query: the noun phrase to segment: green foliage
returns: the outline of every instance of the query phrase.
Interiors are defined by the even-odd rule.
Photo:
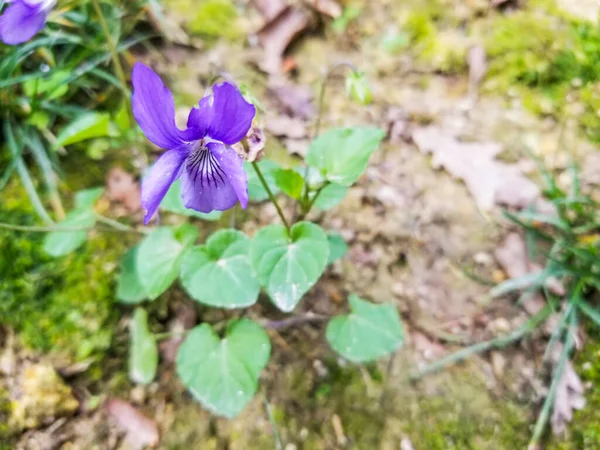
[[[120,302],[128,304],[135,304],[139,303],[147,298],[146,291],[139,278],[137,272],[137,259],[138,245],[129,249],[123,256],[121,260],[121,270],[117,282],[116,297]]]
[[[47,234],[44,240],[44,251],[48,254],[55,257],[63,256],[75,250],[85,243],[89,228],[93,227],[96,221],[93,210],[83,208],[69,212],[63,221],[58,226],[63,227],[69,231],[54,231]]]
[[[289,234],[284,225],[270,225],[260,230],[253,238],[250,249],[250,257],[254,270],[259,281],[265,288],[274,304],[281,310],[285,312],[292,311],[304,294],[313,286],[323,273],[328,261],[329,249],[326,234],[318,225],[308,222],[300,222],[291,227]]]
[[[329,232],[327,235],[327,239],[329,243],[329,253],[328,264],[331,264],[345,256],[348,250],[348,247],[343,237],[338,233],[333,232]]]
[[[181,243],[177,238],[173,229],[166,227],[159,227],[153,231],[142,240],[137,251],[136,268],[140,284],[144,287],[146,294],[151,300],[155,299],[168,289],[178,276],[186,246]]]
[[[258,297],[260,286],[254,275],[248,256],[250,241],[242,232],[232,229],[224,229],[216,232],[207,240],[206,245],[194,247],[186,254],[181,267],[181,278],[184,288],[193,298],[202,303],[216,307],[231,308],[247,307],[255,303]]]
[[[293,169],[288,169],[276,168],[271,171],[275,183],[280,190],[289,196],[295,199],[300,199],[303,193],[304,185],[304,180],[302,176]]]
[[[154,336],[148,329],[148,317],[147,312],[143,309],[138,307],[134,311],[133,316],[129,325],[130,336],[129,365],[129,376],[132,381],[136,383],[145,384],[152,382],[156,375],[158,364],[158,350]]]
[[[352,71],[347,77],[345,83],[346,93],[350,99],[361,105],[369,105],[372,101],[372,92],[368,81],[365,74],[361,72],[356,72]]]
[[[361,6],[351,5],[347,5],[343,10],[341,16],[337,18],[333,21],[332,26],[333,30],[339,33],[345,32],[349,25],[359,17],[362,10]]]
[[[246,318],[229,323],[224,339],[220,339],[208,324],[198,326],[189,332],[179,349],[176,362],[177,373],[192,395],[211,411],[221,416],[232,417],[236,416],[252,398],[257,389],[259,375],[268,362],[271,347],[268,336],[260,326]]]
[[[345,358],[353,362],[360,363],[374,360],[394,352],[401,346],[404,340],[404,331],[396,308],[390,304],[376,305],[363,300],[353,294],[348,297],[351,311],[350,315],[336,316],[330,321],[327,327],[327,339],[333,349]]]
[[[333,183],[329,183],[322,189],[314,203],[314,206],[321,210],[328,210],[333,208],[343,201],[348,191],[348,187]],[[315,194],[311,193],[310,197],[312,198]]]
[[[356,182],[366,169],[369,158],[378,148],[385,135],[384,131],[378,128],[357,128],[334,129],[327,131],[318,137],[312,142],[306,157],[306,161],[309,166],[319,169],[324,178],[331,182],[344,186],[349,186]]]
[[[76,143],[98,137],[102,137],[110,135],[110,115],[106,113],[90,112],[83,115],[79,116],[63,128],[56,138],[55,148]]]

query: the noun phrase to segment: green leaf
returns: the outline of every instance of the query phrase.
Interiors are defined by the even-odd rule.
[[[89,209],[93,209],[96,203],[104,192],[104,187],[98,187],[96,188],[92,188],[79,191],[75,193],[74,202],[76,208]]]
[[[184,223],[174,228],[175,237],[183,246],[188,247],[194,244],[198,237],[199,233],[197,227],[189,223]]]
[[[369,158],[378,148],[385,135],[384,130],[377,128],[366,128],[350,128],[329,130],[318,137],[312,142],[306,157],[307,164],[320,170],[322,174],[328,181],[345,186],[349,186],[356,182],[366,169]]]
[[[128,131],[131,127],[129,111],[129,101],[122,101],[121,105],[114,115],[114,121],[120,131],[124,132]]]
[[[60,147],[76,143],[97,137],[109,136],[110,132],[110,115],[106,113],[90,112],[78,117],[63,128],[58,135],[55,143],[55,147]]]
[[[94,227],[96,220],[93,211],[86,209],[76,209],[69,212],[63,221],[59,223],[58,228],[63,227],[68,230],[62,231],[53,231],[47,234],[44,239],[43,248],[46,253],[54,257],[63,256],[73,251],[82,245],[87,240],[88,229]],[[74,231],[72,228],[78,228]]]
[[[273,177],[277,186],[281,189],[282,192],[295,199],[299,199],[302,195],[304,187],[304,180],[302,176],[293,169],[283,169],[279,168],[272,171]]]
[[[193,298],[202,303],[213,306],[227,308],[237,308],[249,306],[256,302],[260,290],[260,286],[254,275],[248,256],[250,241],[244,233],[233,229],[225,229],[214,233],[203,246],[197,246],[187,253],[182,264],[181,277],[184,288]]]
[[[184,384],[196,399],[200,401],[206,408],[219,415],[231,418],[239,414],[256,392],[260,373],[268,362],[271,346],[268,336],[260,326],[247,319],[241,319],[229,325],[225,338],[221,340],[208,324],[203,324],[190,331],[179,349],[176,362],[177,373]]]
[[[333,183],[330,183],[322,189],[314,204],[315,207],[322,210],[327,210],[332,208],[338,205],[345,197],[348,191],[348,187]]]
[[[345,86],[348,97],[353,101],[361,105],[369,105],[372,101],[372,92],[367,79],[364,73],[352,71],[347,77],[345,82]]]
[[[136,263],[138,277],[148,296],[152,301],[160,295],[168,289],[168,288],[178,276],[181,264],[182,256],[186,247],[179,242],[176,237],[172,228],[160,227],[155,230],[141,241],[137,254]]]
[[[251,201],[260,202],[268,199],[268,195],[261,183],[251,163],[244,163],[244,168],[247,174],[249,198]],[[280,167],[272,161],[267,159],[264,159],[257,163],[264,177],[267,184],[275,196],[279,193],[279,188],[276,183],[273,173],[274,170]]]
[[[49,100],[55,99],[62,96],[68,92],[68,84],[64,81],[70,76],[70,72],[65,70],[59,70],[54,72],[47,77],[26,80],[22,85],[25,94],[30,98],[40,94],[46,94],[44,99]]]
[[[123,303],[130,304],[135,304],[140,302],[147,298],[145,290],[139,279],[136,266],[138,247],[136,246],[127,251],[121,259],[121,271],[118,278],[116,295],[118,300]]]
[[[271,225],[260,230],[253,239],[250,248],[250,258],[259,282],[264,286],[272,301],[280,310],[287,312],[292,311],[301,298],[316,282],[322,274],[328,261],[329,247],[325,233],[319,226],[308,222],[299,222],[292,227],[289,235],[284,225]]]
[[[158,350],[154,335],[149,331],[147,321],[147,312],[142,308],[137,307],[129,324],[130,338],[129,369],[129,377],[133,382],[143,384],[148,384],[153,381],[156,375],[158,364]]]
[[[403,344],[404,338],[403,327],[396,309],[392,304],[374,304],[361,299],[352,293],[349,298],[351,313],[334,317],[328,324],[326,334],[327,340],[334,350],[348,360],[357,363],[371,361],[395,352]]]
[[[327,238],[329,243],[329,253],[328,264],[331,264],[345,256],[348,250],[348,247],[343,237],[339,233],[331,232],[327,234]]]
[[[177,180],[172,184],[160,205],[161,208],[169,212],[187,216],[200,218],[204,220],[213,221],[217,220],[221,217],[222,213],[221,211],[213,211],[207,214],[196,211],[192,209],[189,209],[184,206],[181,194],[181,181]]]

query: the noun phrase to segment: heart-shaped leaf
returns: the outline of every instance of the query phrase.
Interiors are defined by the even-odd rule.
[[[315,201],[314,206],[322,210],[327,210],[332,208],[336,206],[343,200],[346,195],[348,191],[348,187],[333,183],[330,183],[322,189]],[[311,197],[315,195],[313,192]]]
[[[338,316],[331,319],[327,327],[326,339],[335,351],[350,361],[360,363],[374,360],[394,352],[403,344],[404,338],[403,328],[396,308],[390,304],[374,304],[361,299],[352,293],[349,298],[351,314]]]
[[[331,232],[327,234],[327,238],[329,243],[329,253],[328,264],[331,264],[345,256],[348,250],[348,247],[343,237],[339,233]]]
[[[319,169],[324,177],[329,181],[344,186],[349,186],[356,182],[366,169],[370,155],[376,151],[385,135],[384,130],[377,128],[358,128],[335,129],[327,131],[318,137],[312,142],[306,157],[306,164]]]
[[[177,277],[179,273],[183,253],[186,247],[177,240],[174,232],[171,228],[161,227],[155,230],[143,239],[139,246],[136,261],[137,273],[141,284],[144,288],[149,298],[153,300],[163,293],[173,282]]]
[[[270,342],[268,336],[260,326],[247,319],[241,319],[230,324],[225,337],[221,340],[208,324],[203,324],[190,331],[179,349],[176,362],[177,373],[184,384],[194,396],[208,409],[221,416],[234,417],[242,410],[257,390],[260,373],[267,364],[270,353]]]
[[[93,210],[86,208],[80,208],[69,212],[63,221],[56,228],[65,228],[65,231],[52,231],[45,236],[43,246],[44,251],[51,256],[56,257],[63,256],[73,251],[82,245],[87,240],[88,229],[95,225],[96,220]]]
[[[307,222],[299,222],[292,227],[289,234],[283,225],[273,225],[265,227],[256,234],[250,246],[250,258],[258,280],[265,288],[274,303],[280,310],[287,312],[292,311],[301,298],[316,282],[322,274],[327,264],[329,252],[329,245],[324,231],[317,225]]]
[[[145,384],[152,382],[155,377],[158,365],[158,351],[154,335],[149,331],[147,321],[147,311],[139,307],[135,309],[130,325],[129,323],[130,335],[129,374],[131,380],[136,383]]]
[[[138,276],[136,267],[138,247],[136,246],[129,249],[124,255],[121,260],[121,271],[118,278],[116,295],[118,300],[123,303],[131,304],[135,304],[140,302],[147,298],[146,292]]]
[[[225,229],[215,233],[207,240],[206,245],[196,247],[187,253],[182,264],[181,277],[184,288],[193,298],[202,303],[213,306],[228,308],[236,308],[250,306],[256,302],[260,290],[260,286],[253,272],[248,256],[250,241],[244,233],[233,229]]]

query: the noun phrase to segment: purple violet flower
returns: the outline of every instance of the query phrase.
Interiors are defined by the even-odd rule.
[[[14,0],[5,10],[0,17],[0,38],[6,45],[16,45],[28,41],[44,27],[48,14],[55,4],[57,0]]]
[[[136,63],[133,69],[132,80],[134,91],[132,100],[134,117],[147,138],[156,145],[166,150],[151,168],[142,182],[141,202],[145,212],[144,225],[154,215],[172,183],[181,177],[181,193],[185,207],[204,213],[216,210],[223,211],[232,207],[239,201],[244,209],[248,205],[247,177],[243,167],[243,161],[230,146],[240,141],[246,136],[255,115],[255,107],[246,101],[235,86],[227,82],[213,85],[212,94],[201,99],[197,108],[192,108],[188,117],[186,130],[179,130],[175,123],[175,110],[173,96],[157,74],[142,63]]]

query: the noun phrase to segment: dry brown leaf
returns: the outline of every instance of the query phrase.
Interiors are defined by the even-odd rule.
[[[517,166],[504,163],[494,159],[502,151],[502,147],[499,143],[491,142],[461,142],[454,136],[434,126],[416,128],[412,133],[413,140],[422,153],[432,153],[432,165],[436,168],[443,168],[455,177],[463,180],[468,190],[474,198],[479,208],[485,211],[489,211],[496,205],[502,205],[520,209],[529,205],[539,197],[540,191],[536,184],[523,175]]]
[[[252,0],[252,3],[255,7],[267,21],[271,20],[279,14],[286,6],[286,2],[283,0]]]
[[[487,71],[486,53],[484,47],[480,45],[474,45],[469,48],[467,55],[467,61],[469,69],[469,76],[468,80],[469,90],[469,95],[472,97],[476,97],[479,86]]]
[[[117,399],[110,399],[105,405],[105,409],[108,415],[114,419],[116,423],[126,434],[125,438],[131,449],[141,450],[147,446],[154,448],[159,444],[159,433],[157,425],[154,421],[148,418],[137,409],[127,402]]]
[[[141,208],[140,191],[139,186],[132,175],[119,167],[115,167],[109,171],[106,183],[107,183],[106,192],[110,201],[122,203],[129,212],[137,211]]]
[[[264,155],[264,150],[266,142],[266,138],[262,128],[255,126],[251,127],[246,136],[243,140],[233,145],[232,147],[236,152],[244,161],[251,162],[260,161]]]
[[[335,0],[311,0],[310,5],[317,11],[334,19],[340,17],[343,11],[341,5]]]
[[[270,115],[265,120],[267,130],[273,135],[277,137],[285,137],[293,139],[302,139],[307,137],[307,128],[305,122],[297,118],[293,118],[283,115]]]
[[[295,7],[287,6],[278,14],[269,21],[258,31],[257,36],[260,43],[264,50],[263,57],[259,63],[260,68],[266,72],[272,74],[278,74],[282,72],[282,67],[283,55],[286,49],[296,36],[308,27],[309,21],[307,13],[302,9]]]
[[[551,419],[552,429],[555,435],[562,434],[565,430],[567,425],[572,419],[574,410],[579,410],[583,408],[586,403],[584,395],[584,387],[579,377],[575,371],[570,361],[567,362],[558,384],[556,394],[554,401]]]
[[[529,262],[525,240],[523,239],[522,235],[516,232],[512,232],[506,236],[500,246],[495,249],[494,254],[497,261],[509,278],[515,278],[523,276],[530,272]]]
[[[307,86],[295,85],[288,83],[281,83],[269,88],[269,92],[277,103],[281,112],[291,117],[295,117],[306,120],[310,119],[314,114],[314,107],[312,101],[313,97],[311,89]]]

